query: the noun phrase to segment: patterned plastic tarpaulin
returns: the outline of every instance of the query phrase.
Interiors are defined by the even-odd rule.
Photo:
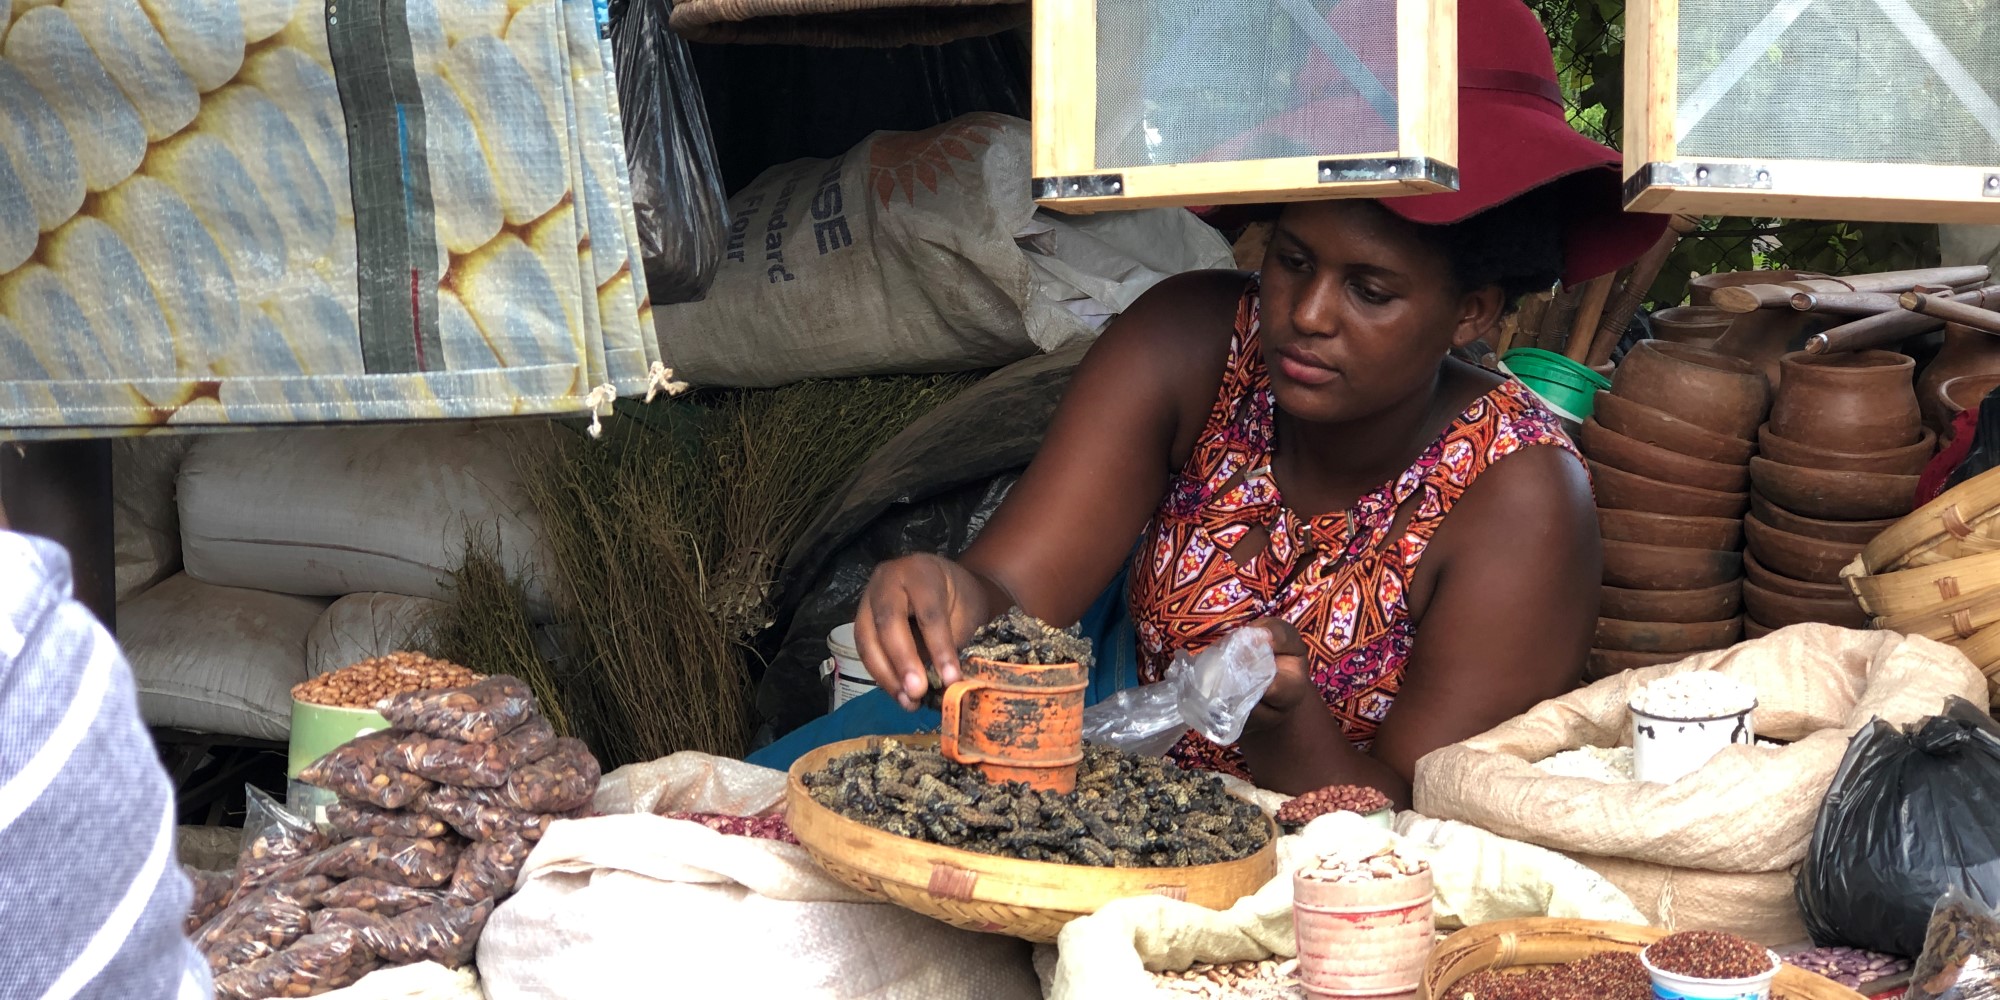
[[[47,438],[280,424],[577,414],[665,383],[639,256],[604,7],[589,0],[0,0],[0,437]]]

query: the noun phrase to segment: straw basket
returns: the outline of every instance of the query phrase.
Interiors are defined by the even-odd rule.
[[[1841,576],[1864,610],[1876,618],[1893,619],[1922,613],[1962,599],[2000,588],[2000,551],[1886,573],[1872,574],[1867,570],[1865,553],[1842,570]]]
[[[1003,934],[1035,942],[1054,942],[1063,926],[1115,899],[1159,894],[1219,910],[1258,890],[1276,875],[1276,827],[1271,825],[1269,842],[1256,854],[1236,861],[1185,868],[1103,868],[1017,860],[935,845],[896,836],[843,817],[819,804],[808,793],[801,779],[838,756],[879,745],[883,737],[866,737],[825,746],[795,761],[787,784],[787,821],[798,840],[828,873],[861,892],[964,929]],[[936,746],[936,736],[898,737],[911,746]]]
[[[1948,491],[1886,529],[1863,549],[1861,560],[1871,574],[1925,566],[2000,550],[2000,468],[1976,476]]]
[[[1485,970],[1522,971],[1572,962],[1608,950],[1636,952],[1668,934],[1664,930],[1633,925],[1559,918],[1533,918],[1487,923],[1454,933],[1435,949],[1424,973],[1421,995],[1428,1000],[1458,1000],[1449,988],[1465,978]],[[1788,965],[1781,967],[1773,984],[1773,1000],[1863,1000],[1862,995],[1822,977]]]

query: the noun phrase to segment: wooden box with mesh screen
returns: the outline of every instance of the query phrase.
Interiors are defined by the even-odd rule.
[[[1625,159],[1627,208],[1649,212],[1919,222],[2000,222],[2000,0],[1631,0],[1627,9]]]
[[[1044,206],[1066,211],[1233,204],[1343,197],[1378,197],[1457,189],[1457,0],[1036,0],[1034,7],[1034,194]]]

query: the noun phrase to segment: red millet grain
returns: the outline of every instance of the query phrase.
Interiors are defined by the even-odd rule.
[[[1691,978],[1710,980],[1729,980],[1753,977],[1771,971],[1773,964],[1766,948],[1735,935],[1710,931],[1688,931],[1674,934],[1655,942],[1645,950],[1645,957],[1656,969]]]
[[[1604,952],[1564,965],[1515,973],[1488,971],[1477,973],[1453,985],[1441,1000],[1653,1000],[1650,978],[1634,952]]]

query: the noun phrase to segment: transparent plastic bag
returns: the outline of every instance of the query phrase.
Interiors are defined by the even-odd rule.
[[[420,806],[426,814],[437,818],[463,837],[476,842],[518,836],[529,841],[539,841],[550,824],[556,820],[582,816],[584,809],[560,814],[531,813],[501,805],[488,804],[468,797],[472,791],[439,786],[422,798]],[[485,798],[490,800],[493,793],[484,791]]]
[[[366,837],[344,842],[317,856],[313,873],[339,879],[370,878],[416,888],[433,888],[446,884],[455,872],[461,845],[455,838]]]
[[[462,853],[448,893],[453,899],[467,904],[489,900],[499,902],[511,895],[533,845],[521,836],[508,836],[475,844]]]
[[[215,995],[224,1000],[259,1000],[272,997],[305,997],[327,992],[355,983],[380,964],[360,942],[358,934],[351,929],[343,928],[334,932],[309,935],[301,938],[281,952],[217,976],[215,980]]]
[[[442,820],[419,812],[385,810],[368,804],[342,800],[329,805],[326,810],[326,821],[335,836],[341,839],[390,836],[427,838],[443,836],[450,831]]]
[[[328,889],[318,896],[320,904],[330,910],[356,910],[387,915],[394,915],[441,901],[444,892],[434,889],[418,889],[369,878],[359,878],[345,881]]]
[[[601,778],[601,767],[581,740],[566,737],[557,740],[555,748],[548,756],[516,770],[502,787],[490,789],[464,789],[462,799],[480,806],[498,807],[533,814],[566,813],[589,806]]]
[[[500,674],[461,688],[395,695],[380,702],[379,711],[398,728],[432,736],[477,743],[494,741],[526,723],[536,710],[532,693],[524,681]],[[394,737],[380,749],[386,752],[395,741]]]
[[[246,786],[247,803],[243,845],[237,860],[235,895],[239,895],[264,883],[275,872],[295,861],[326,848],[327,840],[311,821],[288,810],[267,793],[253,786]]]
[[[315,856],[295,862],[274,874],[272,880],[261,887],[237,895],[191,935],[199,951],[217,967],[217,956],[233,948],[241,941],[257,938],[285,937],[287,929],[294,926],[294,911],[303,912],[316,908],[318,896],[332,886],[332,879],[300,873],[314,862]]]
[[[191,882],[193,893],[188,913],[184,919],[184,933],[192,936],[218,914],[227,904],[235,888],[235,875],[230,872],[211,872],[183,866],[184,873]]]
[[[1956,887],[1950,887],[1936,905],[1927,928],[1923,952],[1916,962],[1905,1000],[2000,1000],[2000,914]]]
[[[1270,634],[1260,627],[1236,630],[1194,656],[1178,652],[1160,682],[1127,689],[1084,710],[1083,736],[1086,742],[1104,744],[1142,756],[1163,756],[1190,729],[1221,745],[1237,742],[1252,711],[1277,675]]]
[[[668,29],[669,0],[630,0],[611,8],[611,39],[617,63],[616,79],[641,249],[650,300],[655,307],[698,300],[706,293],[723,253],[728,227],[727,198],[704,102],[686,43]]]
[[[399,735],[389,730],[360,737],[338,747],[304,769],[299,776],[301,781],[334,793],[343,798],[391,810],[403,808],[432,785],[428,781],[395,768],[384,762],[383,756]]]
[[[547,720],[535,716],[492,742],[468,742],[442,737],[429,737],[418,734],[408,734],[387,749],[384,760],[402,769],[443,785],[474,788],[500,787],[517,768],[540,759],[555,749],[557,737]]]

